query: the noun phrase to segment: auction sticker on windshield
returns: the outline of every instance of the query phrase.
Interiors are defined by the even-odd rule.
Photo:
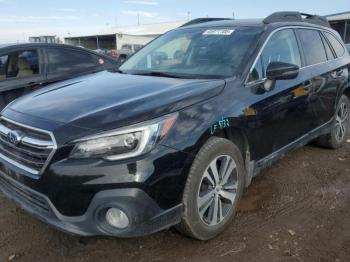
[[[203,34],[204,35],[230,35],[236,30],[224,29],[208,29],[210,30],[206,30]]]

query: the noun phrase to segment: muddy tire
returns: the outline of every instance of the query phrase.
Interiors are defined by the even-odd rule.
[[[183,197],[183,210],[180,224],[176,227],[179,231],[186,235],[199,240],[207,240],[213,238],[225,230],[232,220],[236,212],[239,199],[241,198],[243,192],[245,181],[245,170],[242,155],[237,146],[225,139],[221,138],[211,137],[200,150],[193,163],[188,176]]]
[[[344,94],[340,99],[337,108],[336,112],[331,128],[331,132],[328,134],[320,137],[317,141],[318,145],[322,147],[333,149],[337,149],[344,145],[345,141],[346,141],[347,135],[349,129],[350,113],[350,104],[349,99]]]

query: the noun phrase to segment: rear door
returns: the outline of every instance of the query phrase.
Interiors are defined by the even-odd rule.
[[[337,82],[337,99],[342,95],[345,88],[350,87],[349,82],[350,81],[349,74],[350,67],[349,66],[349,60],[346,49],[341,42],[340,37],[335,35],[328,32],[323,32],[324,37],[328,40],[329,46],[333,49],[334,57],[336,58],[329,63],[333,68],[333,70],[331,73],[332,78]],[[333,109],[336,109],[336,100]],[[332,113],[336,113],[333,110]]]
[[[114,67],[114,65],[108,60],[101,56],[83,50],[79,50],[71,48],[62,48],[55,47],[51,48],[46,48],[47,66],[48,70],[47,75],[48,81],[54,82],[74,77],[92,72],[106,70]]]
[[[329,40],[325,37],[321,31],[314,29],[297,29],[298,33],[303,49],[306,65],[309,69],[312,79],[312,85],[310,91],[311,100],[310,101],[310,105],[315,115],[315,125],[319,127],[326,124],[331,121],[335,111],[335,105],[337,96],[342,83],[345,79],[343,75],[344,68],[339,64],[339,60],[337,61],[337,56],[329,44]],[[342,56],[345,53],[344,49]]]
[[[42,50],[37,48],[30,48],[26,49],[16,49],[6,52],[0,54],[0,109],[2,109],[9,103],[21,96],[32,91],[42,85],[46,81],[46,77]]]

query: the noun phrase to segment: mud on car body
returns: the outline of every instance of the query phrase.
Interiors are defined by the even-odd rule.
[[[116,72],[102,72],[55,84],[18,99],[2,111],[0,125],[0,188],[5,195],[42,220],[64,231],[81,235],[140,236],[174,226],[187,235],[203,240],[213,238],[225,229],[233,218],[243,190],[261,170],[292,150],[316,139],[321,146],[336,149],[344,143],[349,124],[349,96],[348,86],[350,58],[337,33],[320,17],[290,12],[274,13],[262,21],[219,20],[193,23],[172,31],[156,39],[133,56]]]

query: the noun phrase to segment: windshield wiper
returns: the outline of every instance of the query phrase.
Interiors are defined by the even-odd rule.
[[[178,75],[173,74],[164,72],[152,71],[146,71],[144,72],[136,72],[131,74],[136,75],[151,76],[160,77],[177,78],[185,78],[185,77]]]
[[[119,69],[115,68],[114,71],[116,73],[122,74],[126,74],[127,73]]]

